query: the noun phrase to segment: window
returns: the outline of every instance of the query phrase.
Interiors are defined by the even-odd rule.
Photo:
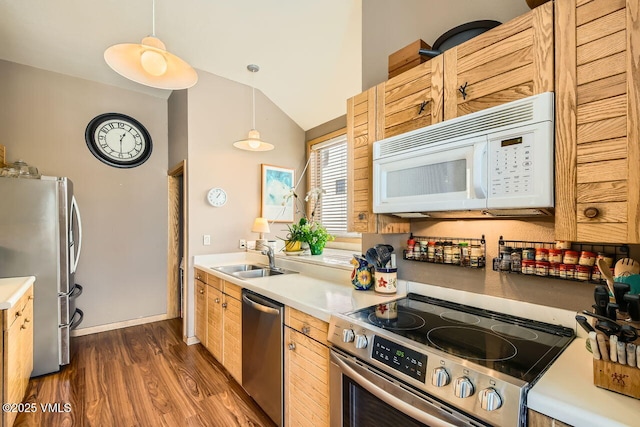
[[[346,237],[359,237],[359,233],[347,233],[347,142],[346,135],[341,135],[331,139],[311,144],[309,148],[309,189],[322,189],[322,194],[317,206],[309,206],[309,210],[315,208],[314,216],[335,236]]]

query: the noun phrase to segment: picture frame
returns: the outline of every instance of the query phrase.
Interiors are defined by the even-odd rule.
[[[262,164],[261,183],[261,216],[271,222],[294,222],[295,201],[293,197],[289,197],[295,184],[295,169],[265,164]]]

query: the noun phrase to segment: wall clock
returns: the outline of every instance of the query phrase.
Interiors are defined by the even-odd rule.
[[[120,168],[131,168],[141,165],[150,157],[152,149],[152,141],[149,133],[143,125],[135,119],[126,115],[118,113],[106,113],[97,116],[90,121],[85,132],[86,144],[93,155],[107,165]]]
[[[225,191],[221,188],[213,188],[209,190],[207,196],[207,200],[211,206],[217,207],[221,207],[226,203],[227,199],[227,195]]]

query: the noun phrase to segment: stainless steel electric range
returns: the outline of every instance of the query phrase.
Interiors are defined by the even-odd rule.
[[[328,340],[334,345],[331,356],[331,426],[370,426],[494,426],[509,427],[526,425],[526,395],[528,390],[574,338],[575,330],[410,293],[402,299],[331,317]]]

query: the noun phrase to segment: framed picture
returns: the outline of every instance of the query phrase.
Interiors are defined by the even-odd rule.
[[[295,170],[287,168],[264,164],[262,164],[261,205],[261,216],[272,222],[293,222],[294,218],[294,197],[289,197],[295,184]]]

